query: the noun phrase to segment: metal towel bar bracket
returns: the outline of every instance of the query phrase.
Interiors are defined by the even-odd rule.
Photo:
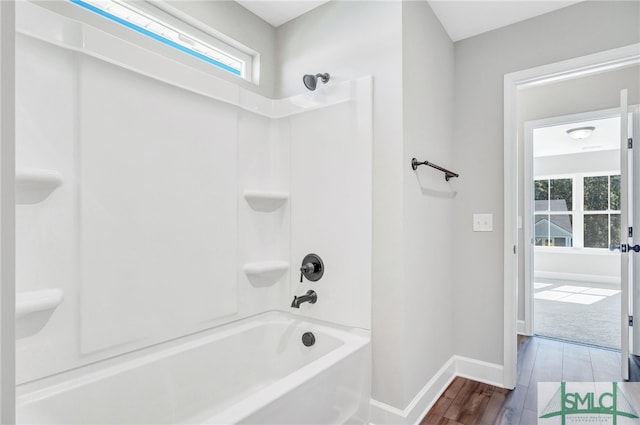
[[[453,172],[430,162],[428,161],[419,162],[416,158],[412,158],[411,162],[411,166],[413,170],[417,170],[417,167],[421,165],[426,165],[436,169],[443,172],[445,175],[445,180],[448,181],[453,177],[459,177],[459,174]]]

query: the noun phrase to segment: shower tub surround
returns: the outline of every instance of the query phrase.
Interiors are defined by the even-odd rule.
[[[372,78],[345,81],[336,76],[311,94],[300,81],[302,94],[281,100],[270,100],[204,71],[181,55],[66,2],[18,2],[16,25],[17,182],[16,233],[18,312],[17,366],[18,423],[329,423],[367,422],[370,381]],[[317,252],[325,261],[326,273],[320,281],[299,283],[298,265],[307,252]],[[291,299],[312,289],[319,295],[317,304],[305,304],[291,316]],[[317,345],[304,347],[299,335],[314,331]]]
[[[18,398],[17,412],[18,422],[28,424],[193,424],[304,424],[366,423],[368,415],[367,407],[370,384],[367,371],[362,366],[370,363],[369,337],[366,331],[331,326],[279,312],[268,312],[165,347],[131,355],[117,362],[76,373],[61,382],[56,381]],[[300,338],[306,331],[315,334],[315,344],[309,347],[303,345]]]

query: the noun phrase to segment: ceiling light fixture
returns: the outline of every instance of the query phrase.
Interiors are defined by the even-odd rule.
[[[595,129],[595,127],[593,126],[584,126],[586,127],[581,127],[570,129],[566,131],[569,136],[574,139],[579,140],[585,139],[590,137]]]

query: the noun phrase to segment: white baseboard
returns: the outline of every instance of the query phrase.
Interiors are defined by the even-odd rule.
[[[503,366],[500,365],[460,356],[453,356],[456,360],[456,376],[467,378],[476,381],[499,387],[503,387]]]
[[[417,394],[405,409],[400,409],[371,398],[371,405],[369,425],[385,425],[389,424],[408,425],[418,424],[447,388],[456,376],[462,377],[496,386],[502,387],[503,371],[503,366],[460,356],[454,355],[447,362]]]
[[[389,424],[407,425],[412,424],[417,424],[443,393],[451,382],[455,377],[455,356],[450,359],[418,393],[405,409],[402,410],[371,398],[370,424],[384,425]]]
[[[616,284],[620,284],[620,277],[618,276],[599,275],[587,274],[569,273],[546,271],[540,271],[536,270],[534,279],[538,277],[543,278],[554,279],[558,280],[581,281],[592,282],[597,283]]]
[[[525,333],[525,321],[523,320],[517,320],[517,333],[520,335],[524,335]]]

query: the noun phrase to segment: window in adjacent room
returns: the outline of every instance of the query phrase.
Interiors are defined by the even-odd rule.
[[[584,248],[609,248],[610,245],[620,245],[620,175],[606,175],[604,176],[596,176],[584,177]]]
[[[535,186],[535,246],[573,247],[573,178],[562,178],[560,179],[535,179]]]

